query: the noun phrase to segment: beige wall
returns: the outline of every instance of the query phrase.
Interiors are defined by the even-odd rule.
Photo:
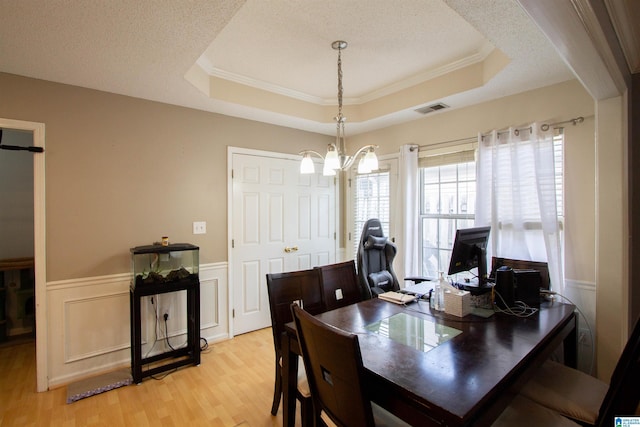
[[[586,117],[585,123],[575,126],[565,125],[566,140],[565,157],[566,231],[565,235],[566,249],[566,265],[565,278],[573,280],[595,283],[595,172],[594,101],[577,80],[567,82],[469,107],[432,114],[411,122],[352,137],[349,142],[350,147],[357,147],[366,144],[379,144],[381,153],[394,153],[404,144],[427,145],[470,137],[489,130],[522,125],[537,121],[549,123],[566,120],[580,116]]]
[[[323,151],[330,137],[179,107],[96,91],[0,73],[0,117],[46,123],[47,281],[129,272],[129,247],[152,243],[167,234],[172,242],[190,242],[201,246],[201,263],[227,261],[226,222],[227,146],[293,153],[305,147]],[[397,153],[399,146],[406,143],[425,145],[476,135],[480,131],[538,121],[558,121],[580,116],[588,117],[584,125],[566,126],[566,203],[567,278],[594,282],[595,202],[593,101],[576,80],[474,106],[435,114],[401,125],[350,137],[349,148],[371,143],[380,145],[380,154]],[[201,236],[191,234],[192,221],[207,221],[208,233]]]
[[[46,135],[46,177],[47,281],[51,281],[130,272],[129,247],[153,243],[166,234],[172,242],[189,242],[200,246],[200,263],[227,261],[226,221],[227,211],[227,145],[293,154],[303,148],[324,149],[331,137],[103,92],[0,73],[0,117],[44,123]],[[193,236],[192,221],[206,221],[208,234]]]

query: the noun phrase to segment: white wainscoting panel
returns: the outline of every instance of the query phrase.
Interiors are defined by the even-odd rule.
[[[64,302],[63,323],[65,328],[64,336],[69,337],[73,336],[77,339],[65,340],[65,353],[64,360],[66,364],[95,357],[99,355],[129,348],[130,344],[129,333],[129,325],[120,320],[129,317],[129,298],[128,294],[120,292],[115,294],[98,295],[85,298],[69,299]]]
[[[47,328],[48,340],[47,357],[49,361],[48,370],[48,388],[54,387],[118,368],[130,366],[130,336],[129,291],[131,275],[127,273],[52,282],[47,282]],[[151,305],[151,297],[142,298],[142,336],[144,356],[164,351],[170,345],[176,347],[186,343],[186,305],[184,291],[156,296]],[[201,335],[209,344],[229,338],[228,309],[228,281],[227,262],[200,265]],[[166,311],[170,315],[165,325],[163,316]],[[169,344],[165,340],[168,331]]]
[[[226,262],[224,263],[211,264],[200,267],[200,279],[201,285],[200,289],[201,305],[201,336],[210,343],[221,340],[228,339],[230,335],[229,315],[228,309],[229,305],[228,272],[227,270],[228,266]]]
[[[565,297],[568,298],[568,302],[575,304],[579,310],[578,335],[578,368],[582,371],[592,374],[595,368],[594,359],[595,326],[596,316],[596,284],[592,282],[565,279]]]

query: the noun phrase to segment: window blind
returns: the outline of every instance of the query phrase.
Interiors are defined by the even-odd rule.
[[[378,218],[382,225],[385,235],[389,236],[390,206],[390,179],[388,171],[379,171],[381,172],[358,175],[355,178],[355,187],[353,204],[354,208],[354,226],[353,230],[355,234],[352,239],[352,248],[354,259],[357,257],[357,251],[363,226],[366,221],[371,218]]]
[[[471,162],[475,161],[475,150],[465,150],[463,151],[455,152],[443,154],[427,155],[419,157],[418,162],[419,168],[424,168]]]

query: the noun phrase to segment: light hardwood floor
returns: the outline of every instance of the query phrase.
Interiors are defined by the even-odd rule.
[[[274,382],[274,351],[270,327],[239,336],[227,341],[210,344],[208,349],[203,353],[201,365],[196,367],[184,367],[160,380],[147,378],[139,385],[127,386],[67,404],[67,387],[62,387],[42,393],[35,392],[35,343],[30,343],[0,349],[0,426],[110,426],[278,426],[282,426],[282,408],[275,417],[270,414]]]

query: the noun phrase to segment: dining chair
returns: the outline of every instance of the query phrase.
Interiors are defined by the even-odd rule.
[[[580,424],[573,421],[552,410],[541,405],[521,395],[517,395],[510,403],[509,405],[492,424],[492,427],[555,427],[580,427]]]
[[[534,378],[525,385],[520,394],[565,416],[578,421],[582,425],[600,426],[613,425],[615,416],[635,415],[640,401],[640,332],[640,318],[636,323],[631,335],[625,346],[611,377],[609,385],[602,381],[585,373],[550,360],[545,362]]]
[[[295,302],[306,308],[310,312],[316,314],[324,311],[321,288],[317,270],[311,269],[291,272],[266,274],[266,277],[275,353],[275,380],[274,393],[271,411],[272,415],[276,415],[279,407],[283,388],[282,355],[282,340],[286,335],[285,324],[293,321],[290,305]],[[313,426],[313,419],[312,402],[309,387],[303,365],[299,363],[298,377],[297,398],[300,402],[302,422],[303,426]]]
[[[312,395],[315,420],[321,420],[326,426],[404,426],[408,424],[371,402],[365,391],[363,380],[364,369],[357,335],[340,330],[319,320],[296,304],[292,304],[291,308],[296,326],[298,339]]]
[[[319,274],[319,278],[323,291],[323,297],[325,309],[327,311],[362,301],[362,295],[360,286],[358,281],[355,264],[353,260],[344,262],[315,267]]]

